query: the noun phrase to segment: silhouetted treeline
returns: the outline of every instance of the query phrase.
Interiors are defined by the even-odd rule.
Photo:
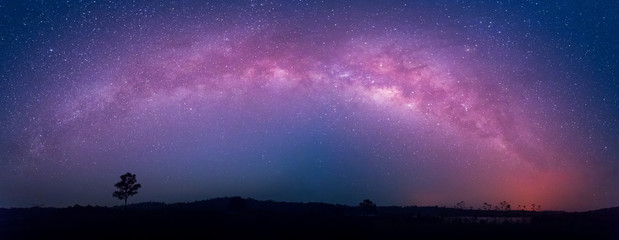
[[[262,201],[233,197],[186,203],[169,204],[153,202],[131,204],[126,211],[121,207],[108,207],[77,206],[66,208],[42,208],[0,209],[0,239],[63,239],[116,238],[190,238],[264,238],[420,238],[444,238],[511,239],[617,239],[619,235],[619,208],[614,208],[580,213],[470,210],[439,207],[381,207],[371,208],[371,205],[349,206],[320,203],[297,203]],[[523,222],[509,221],[511,219],[529,219]]]

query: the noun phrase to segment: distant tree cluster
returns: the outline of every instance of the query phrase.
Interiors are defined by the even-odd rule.
[[[529,208],[526,204],[516,205],[518,206],[514,209],[511,204],[510,205],[507,201],[503,201],[498,204],[499,205],[494,205],[486,202],[485,201],[480,209],[480,210],[491,211],[508,211],[513,210],[534,211],[541,211],[541,205],[537,204],[533,204],[529,205]],[[466,209],[466,205],[464,201],[459,201],[454,207],[454,208],[459,209]]]
[[[497,206],[497,210],[503,211],[507,211],[511,210],[511,205],[505,201],[503,201],[499,203],[499,206]]]
[[[528,206],[525,204],[521,204],[517,205],[517,210],[528,211],[541,211],[541,205],[537,204],[532,204]]]

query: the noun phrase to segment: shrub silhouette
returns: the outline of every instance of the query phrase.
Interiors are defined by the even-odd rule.
[[[499,205],[499,209],[502,211],[510,211],[511,209],[511,205],[506,201],[501,201]]]
[[[136,179],[136,175],[128,172],[127,173],[121,176],[121,181],[117,183],[114,186],[119,189],[113,193],[113,196],[120,199],[120,200],[124,200],[124,207],[126,208],[127,204],[127,200],[129,197],[134,195],[138,193],[138,191],[137,191],[141,186],[141,184],[136,184],[137,180]]]
[[[366,215],[375,214],[377,209],[377,207],[375,203],[368,199],[366,199],[359,203],[359,207],[363,210]]]

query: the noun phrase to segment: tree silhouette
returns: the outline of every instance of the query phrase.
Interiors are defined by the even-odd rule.
[[[501,201],[499,205],[500,210],[505,211],[510,211],[511,209],[511,205],[506,201],[502,201],[502,203]]]
[[[136,179],[136,175],[128,172],[127,173],[121,176],[121,181],[117,183],[114,186],[119,189],[113,193],[113,196],[120,199],[120,200],[124,200],[124,204],[125,210],[127,205],[127,200],[129,197],[134,195],[138,193],[137,191],[141,186],[141,184],[136,184],[137,180]]]
[[[492,210],[492,204],[491,204],[484,202],[483,205],[483,210],[487,210],[488,211]]]
[[[359,203],[359,207],[362,208],[366,215],[374,214],[376,211],[377,207],[375,203],[368,199],[366,199]]]

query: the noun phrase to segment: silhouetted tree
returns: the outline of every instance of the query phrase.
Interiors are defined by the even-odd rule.
[[[485,202],[483,203],[484,207],[483,205],[483,210],[492,210],[492,204],[490,204]]]
[[[129,197],[134,195],[138,193],[138,191],[137,191],[141,186],[141,184],[137,184],[136,175],[128,172],[127,173],[121,176],[121,181],[117,183],[114,186],[119,189],[113,193],[113,196],[120,199],[120,200],[124,200],[124,207],[126,208],[127,204],[127,200]]]
[[[501,203],[500,201],[499,207],[500,205],[500,210],[504,211],[508,211],[511,210],[511,206],[508,202],[504,201],[502,201]]]
[[[359,207],[364,211],[366,215],[369,215],[375,213],[377,208],[376,204],[371,201],[372,200],[366,199],[359,203]]]
[[[465,201],[462,201],[458,202],[455,206],[455,208],[460,209],[466,209],[466,206]]]

